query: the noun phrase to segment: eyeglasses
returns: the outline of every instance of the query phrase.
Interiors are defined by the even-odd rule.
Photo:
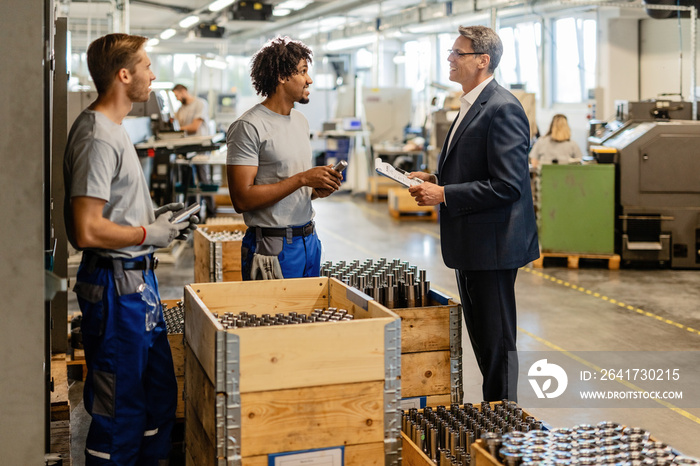
[[[447,50],[450,56],[459,56],[474,55],[478,55],[485,54],[482,52],[460,52],[456,50],[450,49]]]

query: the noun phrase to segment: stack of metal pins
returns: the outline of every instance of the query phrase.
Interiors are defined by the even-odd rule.
[[[208,240],[214,242],[237,241],[241,241],[246,233],[242,231],[209,231],[209,229],[205,227],[201,227],[200,230],[202,233],[206,235]]]
[[[501,437],[502,433],[515,431],[522,432],[541,431],[542,423],[530,416],[523,418],[523,413],[516,403],[505,400],[500,404],[495,405],[493,410],[488,402],[482,402],[479,410],[469,402],[462,406],[454,404],[449,407],[439,406],[434,409],[426,407],[421,414],[415,409],[410,409],[406,412],[402,411],[402,431],[434,462],[440,466],[469,466],[471,462],[470,452],[471,444],[478,438]]]
[[[334,263],[327,261],[321,266],[321,276],[336,278],[349,286],[356,288],[390,309],[401,308],[421,307],[430,305],[428,298],[430,290],[430,283],[426,278],[426,270],[421,270],[405,261],[394,259],[390,262],[385,257],[376,261],[368,259],[361,263],[358,259],[348,263],[341,261]]]
[[[637,427],[625,427],[614,422],[604,421],[595,425],[582,424],[569,428],[558,428],[547,431],[523,433],[519,432],[511,432],[500,437],[487,440],[487,445],[494,456],[499,457],[506,466],[514,466],[533,463],[560,465],[625,465],[636,466],[649,465],[700,464],[699,460],[689,457],[677,456],[673,449],[664,443],[652,441],[649,432]]]
[[[354,316],[344,309],[330,307],[327,309],[315,309],[309,314],[290,312],[286,314],[283,313],[255,315],[244,311],[237,314],[230,312],[226,312],[223,314],[213,313],[214,317],[218,320],[225,329],[231,329],[251,327],[258,327],[282,325],[290,325],[321,322],[336,322],[353,320]]]
[[[166,304],[162,302],[163,316],[165,321],[168,334],[177,334],[184,333],[184,301],[178,301],[175,307],[168,308]]]

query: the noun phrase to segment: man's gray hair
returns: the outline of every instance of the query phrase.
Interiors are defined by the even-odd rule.
[[[464,37],[471,40],[473,49],[476,52],[487,54],[491,57],[488,70],[492,75],[499,64],[503,51],[503,46],[499,37],[493,29],[483,26],[471,26],[467,27],[459,26],[459,33]]]

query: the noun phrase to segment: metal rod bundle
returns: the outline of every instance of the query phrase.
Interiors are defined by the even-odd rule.
[[[200,227],[199,230],[206,236],[209,241],[215,242],[238,241],[242,241],[242,240],[246,232],[237,230],[235,231],[211,231],[206,227]]]
[[[383,305],[391,309],[429,306],[430,283],[427,279],[425,270],[418,270],[417,266],[412,266],[407,262],[394,259],[390,262],[384,257],[376,261],[369,259],[362,262],[355,260],[348,264],[346,261],[340,261],[334,264],[330,261],[325,262],[321,268],[321,276],[335,278],[365,293]]]
[[[179,334],[184,333],[184,301],[178,301],[175,306],[169,308],[165,303],[161,303],[163,312],[163,316],[165,321],[168,334]]]
[[[488,402],[481,402],[480,410],[468,403],[462,407],[452,404],[449,409],[439,405],[435,410],[427,406],[421,414],[417,409],[402,410],[402,429],[438,466],[448,466],[470,464],[464,459],[475,439],[481,438],[490,454],[506,466],[516,466],[528,464],[566,464],[589,465],[611,464],[640,465],[650,464],[663,465],[679,464],[700,465],[700,461],[694,458],[680,456],[668,445],[653,440],[648,432],[638,427],[625,427],[614,422],[604,421],[594,425],[582,424],[569,428],[543,429],[542,423],[529,416],[523,417],[523,411],[513,402],[504,401],[492,408]]]
[[[469,403],[462,405],[453,404],[448,408],[441,406],[434,408],[426,407],[421,414],[417,409],[410,409],[406,412],[402,410],[402,429],[430,459],[440,466],[468,466],[471,461],[470,453],[471,445],[478,438],[484,438],[488,447],[496,455],[503,432],[541,431],[542,423],[531,418],[523,418],[522,410],[515,403],[505,400],[500,404],[496,404],[493,409],[488,402],[482,402],[478,408]],[[420,440],[420,444],[413,439]]]
[[[308,314],[293,312],[285,313],[277,313],[273,315],[265,313],[259,316],[255,314],[244,311],[238,313],[226,312],[222,314],[212,313],[225,329],[233,329],[251,327],[259,327],[283,325],[292,325],[308,323],[349,321],[354,319],[354,316],[344,309],[330,307],[326,309],[315,309]]]

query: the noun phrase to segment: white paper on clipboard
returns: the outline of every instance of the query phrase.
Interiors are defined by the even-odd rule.
[[[408,172],[401,169],[397,168],[386,162],[383,162],[381,158],[375,158],[375,169],[378,174],[385,176],[401,184],[406,187],[412,187],[421,184],[423,181],[417,178],[408,178]]]

